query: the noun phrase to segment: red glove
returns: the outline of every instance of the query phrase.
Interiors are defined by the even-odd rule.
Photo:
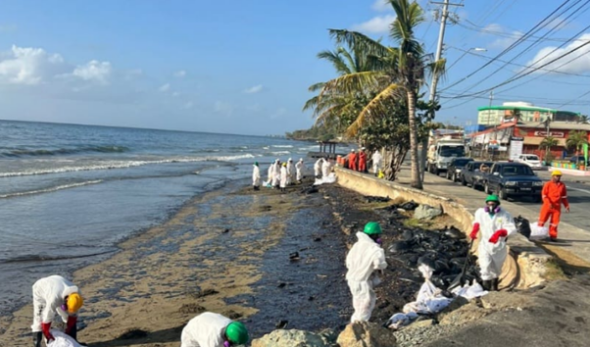
[[[54,336],[50,333],[51,322],[47,323],[42,323],[42,331],[48,343],[49,342],[54,340]]]
[[[476,239],[477,237],[477,235],[480,229],[480,224],[478,223],[474,223],[473,226],[472,230],[470,234],[470,238],[472,239]]]
[[[77,320],[77,316],[68,316],[67,325],[65,332],[66,334],[73,337],[72,334],[73,329],[76,327]]]
[[[500,237],[507,237],[508,233],[507,230],[503,229],[499,229],[501,230],[498,230],[490,237],[489,242],[495,244],[498,242]]]

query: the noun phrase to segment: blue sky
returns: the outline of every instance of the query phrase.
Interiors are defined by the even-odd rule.
[[[0,119],[29,120],[251,134],[278,134],[310,126],[313,122],[310,113],[303,113],[300,108],[312,94],[307,92],[308,85],[335,77],[331,65],[316,58],[318,51],[334,48],[327,32],[327,28],[347,28],[361,31],[376,38],[383,37],[388,43],[387,26],[396,17],[381,0],[353,1],[331,0],[278,1],[274,0],[230,1],[158,1],[152,0],[52,1],[7,0],[0,2]],[[508,65],[494,73],[503,64],[497,62],[448,90],[442,90],[483,65],[556,8],[561,1],[483,0],[465,2],[465,6],[455,10],[461,22],[447,28],[445,55],[449,66],[463,56],[449,71],[440,87],[443,97],[483,90],[500,83],[522,70],[520,66]],[[588,55],[547,74],[536,73],[495,91],[495,104],[505,101],[528,101],[540,106],[556,107],[590,90],[588,76],[590,59]],[[526,66],[547,53],[547,47],[555,47],[586,27],[590,13],[583,12],[589,5],[560,25],[557,19],[551,25],[557,29],[512,62]],[[443,99],[443,107],[437,117],[442,121],[464,124],[475,119],[478,106],[488,104],[487,93],[475,99]],[[417,32],[428,50],[434,53],[439,24],[432,22],[432,11],[438,7],[421,0],[430,18]],[[509,61],[533,41],[528,41],[499,59]],[[576,101],[561,108],[586,113],[587,107]],[[475,47],[488,49],[484,52],[462,52]],[[502,90],[530,80],[525,84],[508,92]],[[545,67],[552,70],[566,60]],[[560,16],[564,20],[574,9]],[[580,41],[565,45],[579,45]],[[534,36],[543,36],[544,30]]]

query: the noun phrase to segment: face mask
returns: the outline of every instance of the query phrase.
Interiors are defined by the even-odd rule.
[[[67,312],[67,305],[66,304],[62,304],[61,307],[62,310],[66,312]]]
[[[224,343],[224,347],[231,347],[231,343],[229,341],[225,341]]]
[[[375,241],[377,244],[382,245],[382,239],[381,238],[377,238]]]
[[[486,213],[496,213],[500,212],[500,206],[498,205],[487,205],[484,209]]]

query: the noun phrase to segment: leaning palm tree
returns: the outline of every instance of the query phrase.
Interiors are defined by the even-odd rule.
[[[415,1],[403,0],[389,0],[397,16],[390,28],[390,37],[397,42],[398,47],[388,47],[360,33],[352,31],[331,29],[330,33],[337,43],[345,43],[355,51],[360,50],[368,54],[368,60],[371,64],[372,70],[346,74],[325,83],[322,87],[319,97],[329,94],[350,94],[356,92],[378,91],[375,97],[368,102],[348,129],[348,133],[352,135],[356,133],[371,119],[387,116],[387,107],[393,100],[406,99],[411,149],[411,185],[416,188],[422,189],[422,182],[420,176],[418,158],[418,127],[419,121],[416,112],[417,97],[421,88],[425,83],[426,71],[441,75],[444,70],[444,60],[437,62],[431,62],[431,55],[425,55],[423,45],[415,38],[414,31],[417,26],[424,21],[423,10]]]
[[[320,92],[305,103],[303,110],[313,109],[316,120],[315,125],[318,126],[336,124],[336,130],[339,134],[343,132],[343,128],[347,128],[364,106],[363,102],[366,98],[363,91],[356,91],[349,93],[342,93],[337,91],[323,93],[323,89],[326,84],[325,82],[320,82],[308,87],[310,92]],[[334,51],[325,50],[317,54],[317,58],[329,61],[339,76],[363,72],[371,70],[371,65],[367,54],[358,48],[348,50],[340,46]]]
[[[579,115],[577,121],[582,124],[589,124],[590,120],[588,115]]]

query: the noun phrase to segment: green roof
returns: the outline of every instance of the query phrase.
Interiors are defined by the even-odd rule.
[[[560,112],[575,114],[579,115],[581,113],[577,112],[567,111],[545,108],[538,107],[520,106],[483,106],[485,107],[480,107],[479,106],[478,111],[492,110],[524,110],[530,111],[549,112],[553,113]]]

